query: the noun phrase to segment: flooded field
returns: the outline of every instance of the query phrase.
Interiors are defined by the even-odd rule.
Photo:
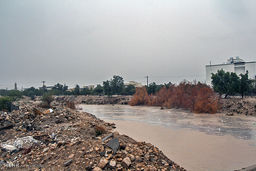
[[[122,105],[81,105],[84,111],[91,113],[106,121],[115,123],[119,132],[128,135],[137,140],[150,142],[158,147],[172,160],[173,160],[188,170],[197,171],[202,171],[206,170],[213,171],[222,171],[238,169],[256,164],[256,117],[238,116],[225,116],[221,114],[212,115],[210,114],[194,114],[180,110],[169,109],[167,110],[162,110],[158,107],[134,107]]]

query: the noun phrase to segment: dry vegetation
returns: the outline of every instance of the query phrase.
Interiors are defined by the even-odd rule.
[[[158,92],[154,95],[148,95],[147,91],[145,87],[141,88],[137,88],[135,93],[129,104],[133,106],[135,105],[139,105],[160,106],[170,108],[181,108],[190,110],[196,113],[216,113],[218,109],[219,101],[218,97],[212,89],[208,86],[204,84],[198,83],[193,84],[188,82],[183,82],[178,85],[173,85],[168,88],[164,87]]]
[[[71,101],[66,101],[66,106],[71,109],[76,109],[75,103]]]

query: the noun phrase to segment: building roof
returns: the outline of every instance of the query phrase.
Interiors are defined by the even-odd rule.
[[[249,62],[243,62],[229,63],[218,64],[210,65],[206,65],[206,67],[217,66],[230,65],[232,65],[244,63],[244,64],[249,63],[256,63],[256,61],[251,61]]]

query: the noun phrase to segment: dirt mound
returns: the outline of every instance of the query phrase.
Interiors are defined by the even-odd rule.
[[[82,95],[80,96],[58,96],[56,97],[58,101],[72,101],[76,103],[77,104],[111,104],[128,104],[128,103],[132,97],[132,96],[117,95],[109,96],[92,96],[94,95],[86,96]]]
[[[156,147],[148,143],[142,142],[137,142],[126,135],[121,135],[117,132],[113,132],[114,124],[105,122],[88,113],[78,111],[65,107],[65,105],[56,101],[54,102],[51,110],[38,107],[36,102],[30,101],[19,101],[19,109],[10,113],[1,112],[0,117],[1,128],[0,133],[0,170],[91,170],[155,170],[159,169],[168,170],[185,170],[169,159]]]
[[[256,116],[256,98],[243,98],[245,99],[237,98],[231,98],[229,99],[221,99],[221,107],[222,105],[220,112],[229,115],[239,114],[248,115]]]

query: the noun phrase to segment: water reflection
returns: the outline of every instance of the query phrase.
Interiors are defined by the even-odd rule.
[[[231,135],[237,138],[247,140],[256,140],[256,121],[255,117],[243,116],[226,116],[222,114],[210,115],[212,114],[194,114],[182,110],[178,110],[170,109],[162,110],[158,107],[134,107],[123,105],[81,105],[84,111],[91,113],[102,119],[115,120],[119,120],[134,121],[152,124],[160,125],[165,127],[169,127],[173,129],[179,129],[186,128],[196,130],[211,135],[217,135],[221,136],[226,135]]]

